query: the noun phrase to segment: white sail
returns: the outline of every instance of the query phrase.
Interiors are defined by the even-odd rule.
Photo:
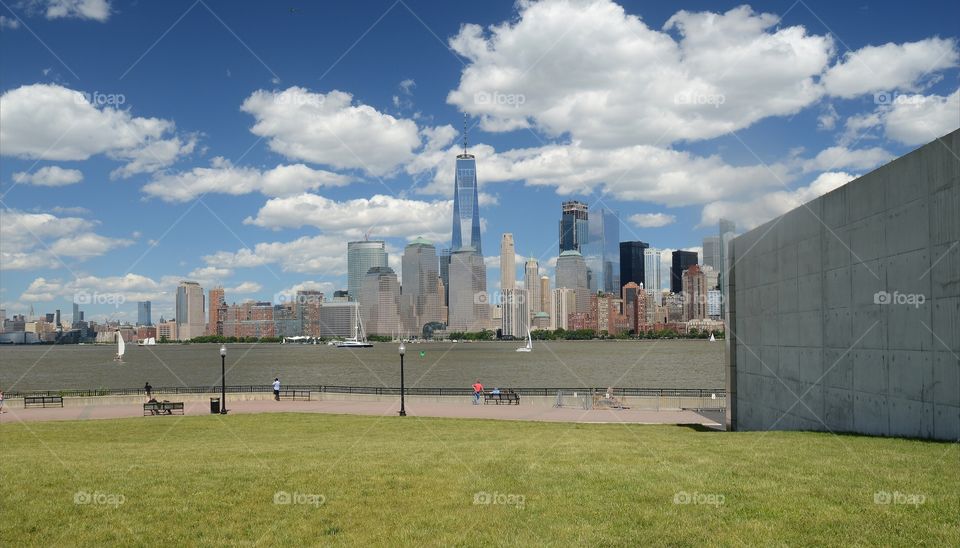
[[[709,340],[711,342],[715,342],[716,340],[713,333],[711,331],[711,334]]]
[[[532,346],[532,339],[531,330],[528,322],[528,339],[526,345],[522,347],[516,349],[517,352],[532,352],[533,347]]]
[[[116,332],[118,348],[117,349],[117,354],[116,359],[121,360],[125,352],[125,343],[122,335],[120,331]]]

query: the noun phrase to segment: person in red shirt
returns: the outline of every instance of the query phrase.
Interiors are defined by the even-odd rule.
[[[484,388],[480,381],[476,379],[476,382],[472,385],[474,398],[473,403],[474,405],[478,405],[480,401],[480,398],[483,393]]]

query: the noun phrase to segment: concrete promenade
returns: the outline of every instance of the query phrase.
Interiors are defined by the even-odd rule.
[[[595,423],[662,424],[694,424],[721,429],[723,415],[721,411],[661,410],[621,409],[597,409],[557,408],[547,405],[530,403],[518,405],[472,405],[468,399],[453,397],[441,402],[436,398],[422,398],[412,397],[407,399],[405,408],[409,417],[425,417]],[[5,405],[0,424],[45,421],[106,419],[139,417],[145,420],[175,420],[176,416],[143,416],[143,398],[130,397],[117,401],[111,398],[85,398],[82,405],[65,400],[65,407],[24,409],[20,401],[16,407]],[[276,401],[272,399],[245,399],[228,395],[227,406],[230,415],[243,414],[288,412],[396,416],[400,406],[398,398],[325,399],[310,401]],[[159,400],[184,401],[185,416],[210,415],[209,399],[168,397],[160,396]]]

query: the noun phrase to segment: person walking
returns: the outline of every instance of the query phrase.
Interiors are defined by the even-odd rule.
[[[479,405],[481,396],[483,393],[484,388],[480,381],[476,380],[474,384],[472,385],[474,398],[473,403],[475,405]]]
[[[276,401],[280,401],[280,388],[281,384],[278,377],[273,382],[273,388],[275,399]]]
[[[147,381],[144,386],[144,390],[148,399],[152,398],[152,387],[149,382],[150,381]]]

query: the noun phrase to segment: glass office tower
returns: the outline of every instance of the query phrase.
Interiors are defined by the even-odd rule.
[[[476,171],[476,161],[474,155],[465,152],[457,155],[453,206],[453,225],[451,246],[453,251],[468,247],[473,248],[478,255],[482,256],[478,194]]]
[[[617,213],[605,207],[600,207],[590,212],[589,219],[589,236],[585,246],[583,255],[588,269],[588,281],[589,289],[593,292],[599,291],[619,295],[621,287],[620,278],[619,222]]]

